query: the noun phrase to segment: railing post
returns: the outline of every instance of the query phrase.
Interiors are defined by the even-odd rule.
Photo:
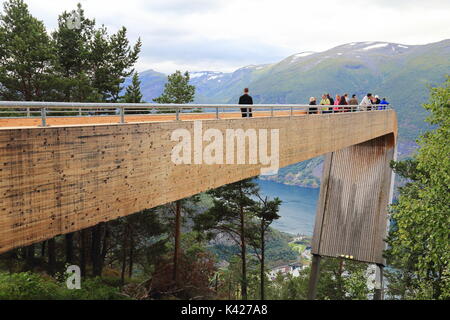
[[[274,117],[274,108],[275,107],[271,106],[271,117]]]
[[[179,107],[176,107],[176,120],[179,121]]]
[[[220,119],[219,114],[219,107],[216,107],[216,119]]]
[[[125,109],[124,107],[120,107],[120,123],[125,123],[125,112],[124,108]]]
[[[291,106],[290,109],[290,115],[293,116],[293,106]]]
[[[78,110],[79,116],[83,115],[82,114],[82,110],[80,107]]]
[[[28,119],[31,115],[30,112],[30,108],[28,107],[26,111],[27,113],[27,114]]]
[[[41,125],[42,127],[46,127],[47,126],[46,117],[46,109],[47,108],[43,107],[41,109]]]

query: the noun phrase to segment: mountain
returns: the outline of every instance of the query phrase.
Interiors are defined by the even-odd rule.
[[[235,103],[244,87],[249,87],[255,103],[307,103],[311,96],[320,97],[323,92],[357,94],[359,98],[368,92],[385,96],[398,111],[401,137],[410,140],[415,139],[420,131],[426,127],[423,121],[426,114],[420,105],[428,99],[428,85],[442,84],[445,74],[450,73],[450,39],[425,45],[408,45],[384,42],[355,42],[342,45],[323,52],[304,52],[293,55],[277,63],[265,65],[252,65],[241,68],[231,73],[226,73],[211,71],[191,72],[191,83],[196,86],[196,103]],[[142,91],[147,102],[161,94],[166,76],[153,70],[141,73]]]
[[[428,128],[425,122],[426,111],[420,106],[427,101],[429,92],[428,87],[440,84],[444,81],[446,74],[450,74],[450,39],[423,45],[409,45],[385,42],[355,42],[346,44],[321,52],[306,51],[292,55],[276,63],[264,65],[252,65],[241,68],[231,73],[226,73],[211,71],[191,72],[191,83],[196,86],[196,103],[236,103],[244,87],[248,87],[255,103],[308,103],[310,96],[318,98],[325,92],[333,95],[346,93],[356,94],[360,100],[368,91],[386,98],[397,111],[399,122],[400,144],[399,149],[400,157],[407,155],[416,147],[414,142],[418,135]],[[164,75],[151,70],[141,73],[142,91],[146,100],[150,101],[162,92]],[[318,180],[317,176],[312,173],[305,176],[290,168],[279,173],[284,177],[278,177],[287,183],[309,186],[315,186]]]
[[[139,78],[141,82],[141,91],[143,95],[143,101],[151,102],[153,98],[160,96],[164,89],[164,86],[167,81],[167,75],[150,69],[143,72],[139,73]],[[127,78],[123,85],[124,88],[131,84],[131,78]]]

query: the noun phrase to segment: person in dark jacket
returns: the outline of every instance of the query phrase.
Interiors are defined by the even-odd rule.
[[[249,90],[250,89],[246,88],[244,89],[244,93],[239,99],[239,104],[248,105],[252,105],[253,103],[252,97],[248,94]],[[243,117],[252,117],[252,109],[250,108],[241,108],[242,116]]]
[[[357,107],[354,107],[359,105],[359,104],[358,100],[355,94],[353,94],[351,99],[349,100],[348,104],[352,106],[351,109],[352,113],[353,112],[357,111]]]
[[[330,102],[330,105],[334,105],[335,101],[334,100],[330,95],[328,92],[326,95]]]
[[[349,110],[345,107],[343,107],[349,104],[347,103],[345,95],[344,95],[340,97],[339,106],[342,106],[338,108],[340,112],[346,112]]]
[[[379,105],[381,101],[382,100],[380,100],[378,95],[375,95],[374,104]]]

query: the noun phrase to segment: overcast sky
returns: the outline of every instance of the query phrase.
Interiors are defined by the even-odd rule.
[[[98,24],[105,24],[112,33],[122,25],[127,27],[130,39],[135,40],[140,36],[143,42],[143,47],[137,67],[138,71],[150,69],[168,73],[177,69],[193,71],[207,70],[230,71],[246,65],[276,62],[292,54],[304,51],[322,51],[341,44],[358,41],[383,41],[407,44],[424,44],[450,38],[450,0],[241,0],[57,0],[25,0],[34,16],[43,21],[49,30],[55,28],[58,15],[65,10],[69,11],[76,8],[76,3],[81,2],[87,17],[96,19]]]

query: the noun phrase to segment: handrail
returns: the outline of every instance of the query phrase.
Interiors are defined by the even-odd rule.
[[[70,117],[76,116],[77,117],[97,115],[103,115],[118,116],[120,119],[119,123],[125,123],[125,117],[128,115],[145,115],[154,114],[158,110],[159,115],[171,115],[175,114],[175,119],[180,121],[180,115],[185,110],[195,111],[200,109],[203,114],[215,114],[215,119],[220,119],[220,115],[238,109],[245,108],[247,117],[249,113],[268,112],[270,117],[277,117],[276,111],[285,111],[289,117],[296,116],[300,112],[304,114],[334,113],[349,112],[374,111],[393,109],[388,105],[372,105],[368,107],[362,107],[358,105],[318,105],[296,104],[257,104],[251,105],[229,104],[169,104],[147,103],[91,103],[67,102],[4,101],[0,101],[0,118],[36,118],[41,117],[41,126],[47,126],[47,118],[52,117],[52,113],[63,114],[69,114]],[[13,114],[16,116],[1,116],[4,114]],[[248,111],[250,107],[253,111]],[[26,115],[21,117],[16,115]]]

